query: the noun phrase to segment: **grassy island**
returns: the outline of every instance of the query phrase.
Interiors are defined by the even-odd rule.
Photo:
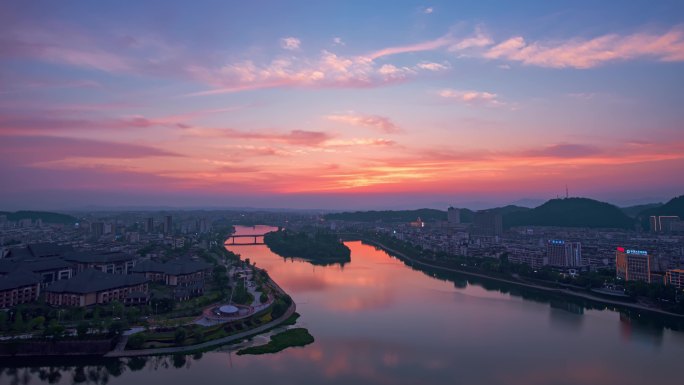
[[[272,336],[270,341],[265,345],[250,347],[237,351],[237,355],[254,354],[266,354],[279,352],[289,347],[304,346],[314,342],[314,337],[304,328],[293,328]]]
[[[264,237],[264,241],[271,251],[283,257],[290,258],[299,258],[304,259],[314,264],[318,264],[325,265],[338,263],[342,264],[350,262],[350,249],[342,243],[336,235],[320,232],[311,234],[302,232],[294,232],[286,230],[268,233]]]

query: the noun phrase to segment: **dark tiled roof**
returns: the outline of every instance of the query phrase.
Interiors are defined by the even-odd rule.
[[[76,293],[81,294],[97,292],[141,284],[147,282],[145,276],[135,275],[108,274],[97,270],[91,269],[87,269],[68,280],[61,280],[54,283],[45,290],[49,292],[60,293]]]
[[[72,246],[64,245],[59,245],[55,243],[36,243],[32,244],[28,244],[28,248],[34,257],[43,258],[41,257],[56,256],[62,255],[73,250]]]
[[[39,272],[64,269],[71,267],[71,263],[65,261],[58,258],[54,258],[31,259],[6,259],[0,260],[0,274],[7,274],[19,270],[24,270],[32,272]]]
[[[25,286],[37,284],[41,282],[41,277],[31,272],[23,270],[18,270],[7,276],[0,277],[0,290],[8,290]]]
[[[135,256],[121,252],[79,252],[77,253],[70,253],[64,256],[63,259],[73,262],[80,263],[108,263],[123,262],[133,260]]]
[[[22,262],[20,266],[23,269],[29,270],[34,272],[38,272],[68,268],[72,266],[72,264],[68,262],[58,258],[45,258],[45,259],[30,261]]]
[[[7,257],[7,258],[24,259],[28,259],[33,258],[33,254],[31,252],[28,248],[11,248]]]
[[[9,273],[16,270],[19,266],[19,262],[9,259],[0,259],[0,275],[8,274]]]
[[[139,263],[133,268],[133,272],[140,273],[145,273],[149,272],[162,273],[170,275],[186,275],[212,268],[210,264],[201,261],[179,260],[175,260],[165,263],[160,263],[152,261],[144,261]]]

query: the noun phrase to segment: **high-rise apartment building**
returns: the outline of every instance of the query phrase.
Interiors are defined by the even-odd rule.
[[[549,265],[561,267],[572,267],[574,268],[582,266],[582,257],[581,242],[567,242],[563,240],[549,240],[547,243],[547,256]]]
[[[460,224],[461,222],[460,213],[460,209],[457,209],[453,207],[449,207],[447,213],[448,224]]]
[[[489,236],[499,236],[503,234],[502,218],[501,214],[490,210],[483,210],[475,212],[473,219],[473,229],[475,234]]]

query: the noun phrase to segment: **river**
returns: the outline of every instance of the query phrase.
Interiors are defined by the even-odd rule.
[[[309,329],[316,341],[307,347],[291,348],[277,354],[256,356],[236,356],[229,347],[197,355],[142,358],[81,363],[32,360],[2,368],[0,384],[74,383],[143,384],[203,384],[226,383],[253,384],[414,384],[615,384],[676,383],[681,376],[684,353],[684,334],[654,321],[631,317],[612,310],[557,298],[543,298],[541,294],[487,282],[478,282],[457,275],[415,270],[385,252],[359,242],[346,242],[351,251],[351,262],[345,265],[315,266],[305,261],[285,259],[274,254],[264,245],[229,246],[230,250],[266,269],[274,280],[294,298],[300,317],[298,324]],[[257,234],[269,229],[265,226],[237,227],[237,234]],[[264,342],[266,337],[261,336],[255,342]]]

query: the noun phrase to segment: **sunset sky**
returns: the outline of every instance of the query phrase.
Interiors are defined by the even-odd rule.
[[[551,2],[281,1],[2,1],[0,11],[0,209],[60,209],[93,206],[240,206],[345,209],[438,207],[449,204],[478,208],[530,199],[541,201],[565,194],[566,183],[571,194],[625,204],[668,199],[684,192],[684,1],[555,1]]]

